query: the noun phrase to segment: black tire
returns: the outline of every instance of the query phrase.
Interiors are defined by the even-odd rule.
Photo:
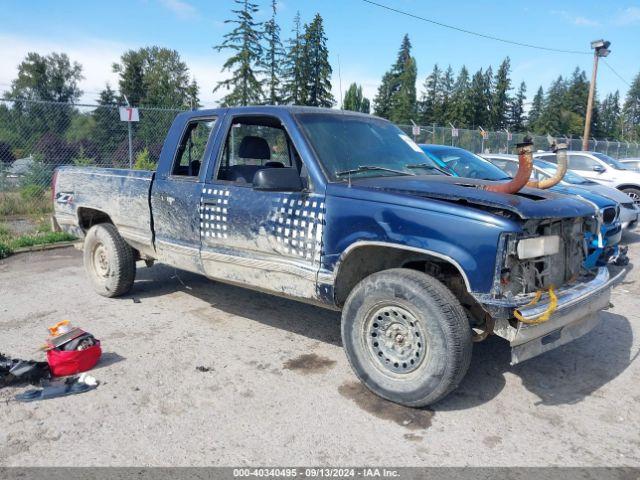
[[[122,238],[113,224],[107,223],[92,226],[85,236],[83,258],[88,277],[97,293],[106,297],[117,297],[129,292],[135,280],[136,270],[134,251]]]
[[[418,407],[432,404],[443,398],[456,388],[466,373],[470,362],[472,349],[471,330],[465,311],[452,292],[439,281],[422,272],[398,268],[375,273],[361,281],[349,295],[342,311],[342,338],[347,357],[356,375],[374,393],[393,402],[412,407]]]
[[[623,188],[621,191],[627,194],[633,201],[636,207],[640,207],[640,189],[631,187],[627,187],[629,188]]]

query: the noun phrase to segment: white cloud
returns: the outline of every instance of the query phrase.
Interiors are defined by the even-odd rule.
[[[580,15],[576,15],[566,11],[561,11],[555,10],[551,12],[554,15],[559,15],[572,24],[577,26],[581,26],[590,27],[598,26],[601,24],[596,20],[590,19],[584,16]]]
[[[71,60],[82,64],[84,79],[79,84],[84,93],[80,100],[83,103],[94,104],[101,90],[108,83],[117,90],[118,75],[112,72],[112,64],[119,61],[121,54],[128,49],[138,48],[140,45],[131,45],[94,38],[83,38],[65,42],[12,35],[0,35],[0,45],[12,45],[12,48],[0,49],[0,64],[7,67],[0,70],[0,93],[9,90],[11,81],[17,76],[17,66],[30,51],[44,55],[54,52],[65,52]],[[213,53],[209,56],[196,56],[180,53],[190,70],[191,74],[199,84],[201,102],[207,107],[216,106],[223,93],[219,92],[214,95],[212,91],[217,82],[227,77],[220,72],[223,61],[222,54]]]
[[[625,26],[640,24],[640,7],[636,6],[631,6],[618,12],[615,19],[615,23],[618,25]]]
[[[181,19],[186,20],[195,18],[199,15],[196,9],[193,5],[181,0],[159,0],[162,5],[166,8],[173,12],[177,16]]]

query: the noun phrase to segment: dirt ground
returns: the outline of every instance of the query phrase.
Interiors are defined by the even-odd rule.
[[[0,466],[95,465],[105,466],[260,465],[391,465],[398,466],[483,465],[640,466],[640,327],[639,273],[636,267],[613,292],[613,308],[602,314],[603,323],[582,339],[511,368],[508,346],[497,338],[475,345],[471,368],[459,389],[431,409],[408,409],[377,398],[363,388],[352,373],[341,348],[338,313],[213,282],[166,267],[140,268],[132,295],[121,299],[105,299],[93,293],[85,278],[80,251],[70,248],[14,256],[0,263],[0,352],[23,358],[41,359],[43,354],[34,352],[47,335],[46,327],[66,318],[102,339],[104,357],[92,374],[102,382],[96,391],[24,405],[11,400],[28,386],[0,388]],[[640,256],[640,235],[628,233],[632,262]]]

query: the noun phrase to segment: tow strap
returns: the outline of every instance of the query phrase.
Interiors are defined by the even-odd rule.
[[[517,308],[513,313],[516,319],[525,324],[539,324],[548,321],[552,314],[557,309],[558,301],[554,291],[554,287],[550,286],[548,292],[550,300],[547,310],[538,316],[530,319],[525,319]],[[536,305],[540,300],[542,296],[543,290],[538,290],[535,296],[531,302],[524,306],[527,307]]]

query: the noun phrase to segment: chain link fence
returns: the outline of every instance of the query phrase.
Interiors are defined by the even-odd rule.
[[[139,122],[128,123],[120,120],[119,107],[115,105],[100,105],[72,104],[22,100],[0,100],[0,217],[49,213],[51,209],[50,185],[54,169],[59,166],[66,165],[149,169],[156,163],[169,127],[179,110],[155,108],[140,108]]]
[[[150,169],[157,162],[164,139],[174,118],[182,110],[155,108],[139,108],[140,122],[129,123],[120,120],[119,107],[115,105],[96,105],[59,103],[23,100],[0,100],[0,224],[3,218],[46,214],[51,211],[50,184],[54,169],[61,165],[89,166]],[[513,152],[516,143],[521,142],[525,135],[503,132],[486,132],[483,136],[479,130],[456,129],[436,126],[421,126],[415,136],[413,126],[400,126],[419,143],[434,143],[458,146],[476,152]],[[636,143],[591,140],[589,148],[618,158],[640,156],[640,146]],[[549,147],[546,137],[537,135],[534,139],[535,149],[545,150]],[[565,139],[572,150],[581,150],[581,138]]]
[[[505,131],[500,132],[463,129],[458,129],[433,125],[427,126],[400,125],[401,129],[409,135],[418,143],[449,145],[466,149],[476,153],[515,153],[516,144],[522,142],[526,134],[522,133],[509,133]],[[589,143],[589,150],[606,154],[616,159],[634,157],[640,157],[640,144],[636,142],[613,141],[592,139]],[[577,151],[582,150],[582,137],[556,137],[557,141],[564,141],[570,150]],[[546,135],[536,135],[532,137],[534,145],[534,151],[541,150],[549,150],[549,143]],[[418,128],[420,133],[415,134]]]

